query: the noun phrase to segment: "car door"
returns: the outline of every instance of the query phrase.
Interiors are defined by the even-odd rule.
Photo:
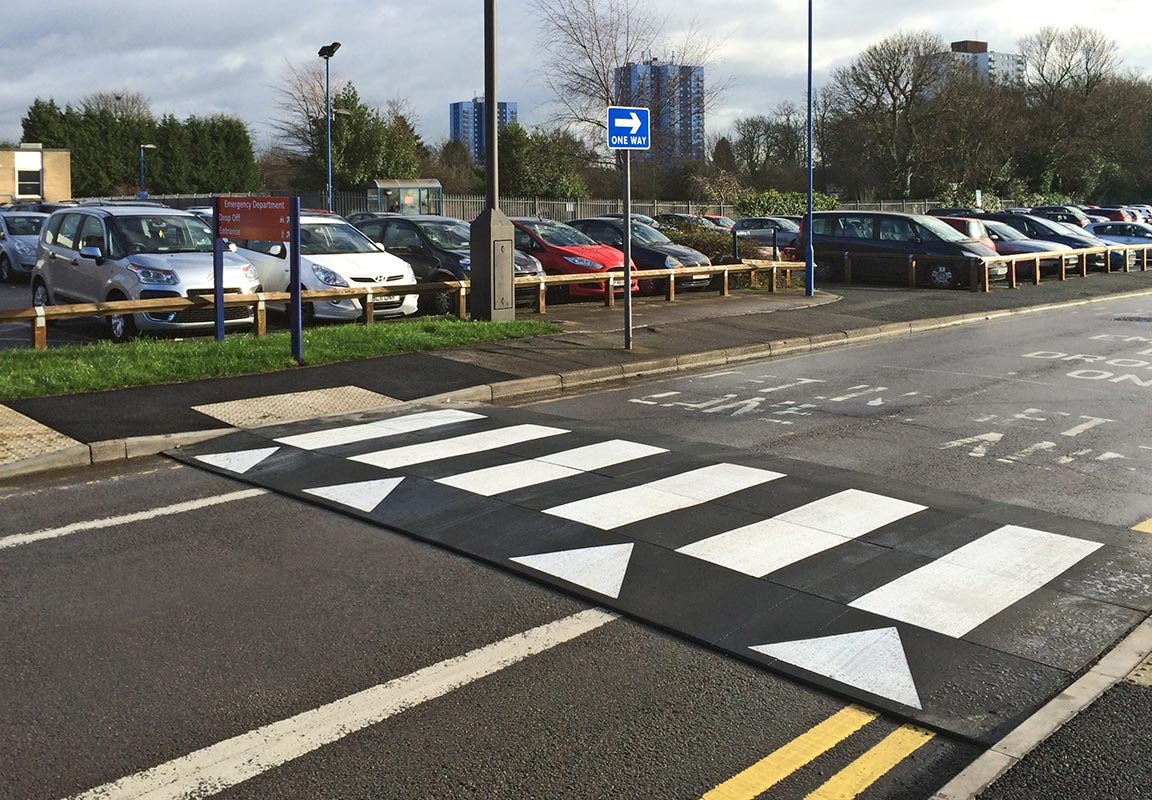
[[[42,269],[45,279],[56,303],[80,302],[76,274],[76,266],[72,262],[77,256],[79,230],[85,215],[74,213],[65,214],[46,241],[46,252]]]
[[[257,272],[261,284],[265,292],[283,292],[288,290],[290,275],[290,264],[286,245],[279,242],[256,240],[241,240],[236,242],[240,254],[253,265]]]
[[[440,266],[440,259],[427,247],[415,225],[405,221],[388,220],[381,241],[386,251],[402,259],[410,265],[418,281],[423,282],[429,281]]]
[[[82,302],[101,302],[105,299],[104,292],[109,274],[110,266],[106,233],[102,220],[96,216],[85,215],[78,231],[76,243],[76,252],[72,261],[73,269],[72,275],[74,296]],[[84,257],[78,250],[89,247],[98,249],[100,258]]]

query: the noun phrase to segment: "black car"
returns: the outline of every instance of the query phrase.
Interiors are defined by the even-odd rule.
[[[725,230],[702,216],[683,213],[662,213],[654,215],[654,219],[663,227],[669,227],[679,229],[688,229],[696,227],[712,231],[720,232]]]
[[[673,243],[669,238],[648,225],[633,222],[631,236],[631,257],[637,269],[646,270],[666,269],[673,270],[685,267],[709,266],[711,262],[706,255],[694,249]],[[622,219],[603,217],[598,218],[574,220],[567,223],[598,243],[623,250],[624,224]],[[710,274],[679,277],[676,286],[687,288],[702,288],[708,286],[712,279]],[[659,290],[661,281],[656,278],[638,281],[640,293],[650,294]]]
[[[915,258],[918,270],[917,283],[924,282],[936,288],[951,288],[967,283],[970,274],[964,263],[966,259],[992,258],[997,256],[996,251],[964,235],[935,217],[891,212],[834,211],[814,213],[813,218],[813,245],[817,255],[816,273],[818,278],[827,279],[837,276],[842,266],[841,254],[849,255],[853,279],[907,284],[909,257]],[[1002,263],[989,268],[990,278],[1007,276],[1007,267]],[[937,260],[932,256],[947,256]]]
[[[938,207],[927,210],[926,214],[930,216],[955,217],[973,217],[985,212],[982,209],[965,207]]]
[[[1114,244],[1099,239],[1088,232],[1072,225],[1030,214],[998,212],[989,214],[982,214],[979,218],[997,220],[1014,228],[1024,234],[1030,239],[1057,242],[1078,249],[1110,246]],[[1135,262],[1134,253],[1127,255],[1120,250],[1111,252],[1110,261],[1113,268],[1124,268],[1125,264]],[[1103,269],[1105,265],[1103,253],[1090,257],[1090,262],[1094,267]]]
[[[470,274],[470,225],[465,221],[449,217],[429,215],[406,216],[389,214],[368,217],[360,216],[352,224],[371,239],[383,245],[386,251],[399,257],[410,264],[418,282],[436,282],[468,279]],[[427,312],[442,315],[452,313],[453,293],[447,290],[420,296]],[[514,256],[514,277],[544,275],[543,269],[539,261],[531,255],[516,250]],[[534,297],[535,289],[529,287],[517,290],[517,302],[531,302]]]

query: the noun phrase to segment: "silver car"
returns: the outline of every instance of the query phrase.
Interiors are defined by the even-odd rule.
[[[48,214],[33,212],[20,212],[6,211],[0,213],[0,283],[8,283],[30,276],[36,261],[38,239],[43,223],[49,218]]]
[[[34,305],[207,296],[214,291],[212,229],[194,214],[174,209],[127,205],[123,206],[80,206],[54,212],[43,226],[38,245],[38,255],[31,279]],[[174,312],[159,311],[106,316],[111,338],[120,342],[131,338],[140,330],[213,330],[216,312],[207,307]],[[256,270],[249,261],[226,250],[223,261],[224,293],[252,294],[261,290]],[[226,326],[250,325],[255,321],[251,306],[225,307]]]

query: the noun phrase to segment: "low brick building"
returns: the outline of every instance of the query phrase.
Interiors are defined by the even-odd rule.
[[[0,149],[0,203],[10,200],[41,200],[51,203],[72,198],[71,175],[71,152],[66,149],[46,149],[37,144],[22,144],[16,149]]]

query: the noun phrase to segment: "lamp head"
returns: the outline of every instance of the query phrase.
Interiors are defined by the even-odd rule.
[[[318,56],[326,60],[332,57],[341,46],[341,42],[334,42],[321,48],[318,52]]]

